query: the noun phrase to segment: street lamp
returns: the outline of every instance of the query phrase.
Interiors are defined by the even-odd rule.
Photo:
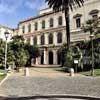
[[[9,32],[5,32],[4,34],[5,34],[6,43],[5,48],[5,70],[7,70],[7,41],[9,34]]]
[[[92,52],[92,65],[91,76],[94,76],[94,51],[93,53],[94,49],[93,41],[94,35],[92,33],[90,36],[91,40]]]
[[[75,67],[75,71],[77,74],[77,69],[79,61],[77,60],[79,59],[74,59],[74,64],[76,65]]]

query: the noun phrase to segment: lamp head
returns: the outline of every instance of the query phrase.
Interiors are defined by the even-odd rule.
[[[5,34],[5,38],[7,39],[10,33],[8,32],[3,33]]]
[[[94,36],[94,34],[92,34],[91,33],[90,38],[93,38]]]

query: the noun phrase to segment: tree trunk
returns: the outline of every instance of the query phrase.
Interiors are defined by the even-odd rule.
[[[69,8],[65,9],[65,15],[66,27],[66,31],[67,43],[67,47],[69,50],[70,46],[70,19],[69,12]]]

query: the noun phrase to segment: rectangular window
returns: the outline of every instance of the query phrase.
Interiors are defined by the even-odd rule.
[[[42,29],[45,29],[45,21],[42,21]]]
[[[94,15],[92,15],[93,20],[94,19],[97,19],[98,17],[98,15],[96,14]]]
[[[25,26],[23,26],[22,29],[22,33],[25,33]]]
[[[31,24],[29,24],[28,27],[28,32],[31,32]]]
[[[80,28],[81,26],[81,19],[80,18],[76,18],[76,28]]]
[[[58,25],[61,26],[62,24],[62,16],[59,16],[58,21]]]
[[[35,31],[39,30],[38,29],[38,23],[36,22],[34,26],[35,27]]]

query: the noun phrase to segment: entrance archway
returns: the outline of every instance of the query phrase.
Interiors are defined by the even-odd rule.
[[[53,62],[53,52],[51,51],[49,51],[49,64],[51,64],[52,66]]]
[[[42,50],[41,57],[41,64],[44,64],[44,52]]]
[[[57,61],[60,66],[62,63],[62,59],[61,52],[57,51],[57,55],[58,61]]]

